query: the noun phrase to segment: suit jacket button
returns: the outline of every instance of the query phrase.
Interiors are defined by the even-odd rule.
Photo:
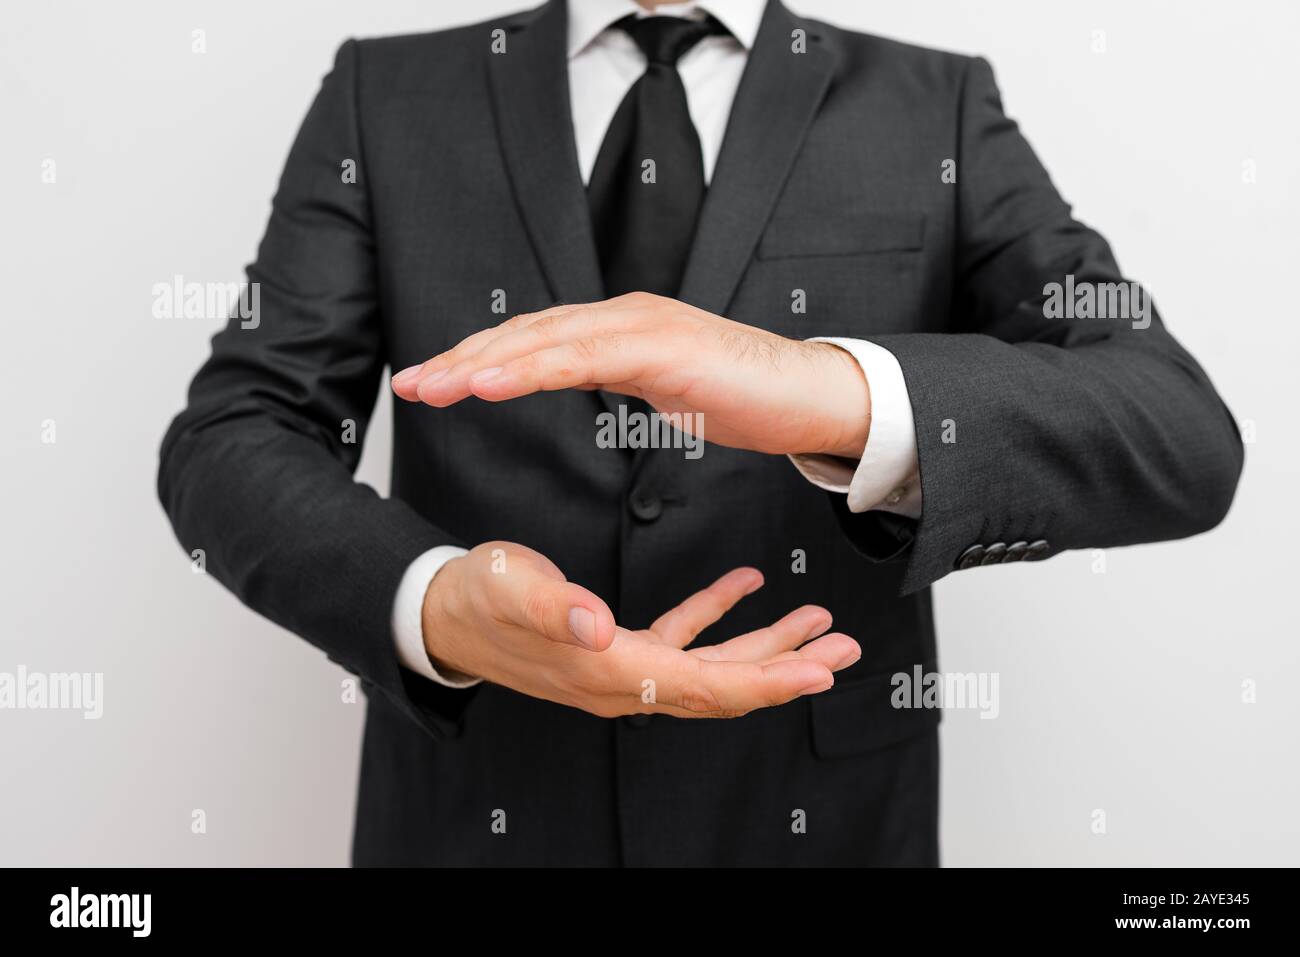
[[[629,502],[629,506],[632,513],[637,519],[643,522],[654,522],[661,516],[663,509],[662,501],[658,496],[646,489],[637,489],[632,492]]]
[[[1023,560],[1032,561],[1042,559],[1049,550],[1049,544],[1046,540],[1040,539],[1029,544]]]
[[[639,714],[625,715],[622,720],[626,726],[636,729],[645,728],[650,724],[651,718],[649,714]]]
[[[963,552],[956,561],[956,569],[961,570],[968,569],[979,565],[984,555],[985,551],[984,546],[976,544],[970,547]]]
[[[1002,559],[1003,563],[1011,563],[1021,561],[1025,556],[1029,546],[1027,542],[1022,540],[1015,542],[1008,547],[1006,553]]]
[[[980,563],[982,565],[989,565],[1001,563],[1008,549],[1005,543],[998,542],[988,546]]]

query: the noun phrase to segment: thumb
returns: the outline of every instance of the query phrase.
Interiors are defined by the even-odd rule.
[[[539,576],[525,586],[521,599],[516,623],[556,642],[577,645],[593,651],[604,651],[613,641],[615,630],[614,616],[605,602],[589,590],[571,582],[550,579]]]

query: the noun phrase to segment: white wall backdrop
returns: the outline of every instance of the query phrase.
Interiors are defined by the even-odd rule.
[[[7,4],[0,36],[0,266],[4,279],[0,591],[0,670],[103,672],[104,716],[95,722],[72,712],[0,710],[0,864],[339,865],[347,862],[363,706],[340,701],[342,673],[308,645],[244,610],[210,578],[192,573],[153,496],[157,445],[218,322],[153,318],[151,287],[178,274],[203,281],[237,281],[254,252],[290,139],[343,38],[436,29],[514,9],[515,3],[412,0],[104,4],[23,0]],[[1298,516],[1296,242],[1300,9],[1288,1],[1051,3],[932,0],[904,3],[798,0],[795,9],[842,25],[990,58],[1006,100],[1079,215],[1109,236],[1126,271],[1151,287],[1171,328],[1203,362],[1253,439],[1235,508],[1221,529],[1187,542],[1062,556],[1044,565],[988,569],[946,579],[936,590],[943,669],[1000,674],[1000,717],[952,711],[943,724],[943,845],[946,864],[1295,864],[1300,862],[1300,649],[1295,599]],[[384,489],[390,416],[383,410],[370,437],[362,477]],[[206,30],[207,53],[191,53],[192,30]],[[206,834],[191,833],[193,810],[206,812]],[[1257,703],[1242,703],[1244,681],[1256,682]],[[1092,832],[1096,809],[1106,812],[1106,834]],[[50,419],[57,441],[41,441]]]

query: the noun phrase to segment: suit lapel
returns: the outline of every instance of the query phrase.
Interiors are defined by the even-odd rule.
[[[815,27],[791,15],[777,0],[769,0],[732,108],[725,138],[701,215],[680,295],[682,300],[719,314],[727,308],[828,86],[835,58],[817,36]],[[566,49],[567,4],[553,0],[544,6],[507,21],[507,52],[488,56],[493,106],[505,161],[520,211],[551,291],[559,302],[585,302],[604,297],[585,190],[578,168],[569,95]],[[802,28],[807,36],[806,53],[791,52],[793,30]]]
[[[567,9],[564,0],[553,0],[544,6],[507,20],[506,52],[487,56],[492,99],[500,142],[518,206],[549,287],[557,302],[586,302],[602,299],[603,290],[586,197],[578,166],[568,85],[567,45]]]
[[[769,0],[732,108],[723,145],[704,204],[679,298],[714,313],[725,313],[829,83],[835,59],[810,25],[792,15],[776,0]],[[568,86],[567,41],[567,8],[563,0],[552,0],[544,6],[505,20],[507,52],[487,56],[492,102],[505,163],[523,221],[552,294],[558,302],[588,302],[604,296],[587,199],[578,166]],[[601,391],[598,399],[612,412],[630,400]],[[792,31],[799,28],[807,35],[806,53],[792,53]]]
[[[822,43],[814,26],[792,16],[778,0],[769,0],[732,108],[726,134],[702,211],[679,299],[719,315],[727,309],[828,86],[833,71],[834,56]],[[794,29],[803,29],[807,39],[806,53],[792,52]]]

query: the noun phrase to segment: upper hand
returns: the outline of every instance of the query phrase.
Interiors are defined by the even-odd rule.
[[[559,569],[541,554],[511,542],[490,542],[446,563],[435,576],[425,597],[423,627],[428,654],[439,664],[545,699],[607,717],[638,713],[661,713],[684,717],[732,717],[831,688],[834,673],[859,659],[860,646],[845,634],[824,634],[832,624],[829,612],[817,606],[803,606],[768,627],[711,646],[687,649],[696,636],[763,583],[762,574],[751,568],[737,568],[663,615],[644,631],[618,628],[607,605],[584,587],[566,581]]]
[[[445,408],[472,395],[488,401],[503,401],[537,392],[569,388],[598,389],[642,398],[661,413],[702,413],[705,439],[719,444],[769,453],[824,453],[860,458],[870,429],[870,393],[859,365],[848,353],[831,344],[794,340],[720,317],[671,299],[644,293],[633,293],[598,303],[559,306],[513,318],[467,337],[452,349],[393,377],[393,391],[401,398]],[[681,420],[688,431],[695,431],[691,417]]]

